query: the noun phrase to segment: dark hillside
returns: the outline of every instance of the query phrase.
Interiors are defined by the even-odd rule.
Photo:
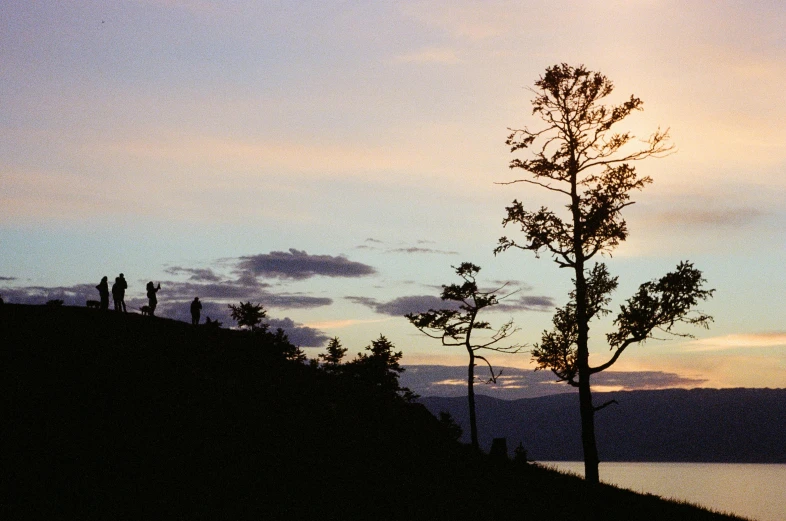
[[[66,307],[4,305],[0,307],[0,353],[3,413],[2,444],[3,492],[0,515],[4,519],[454,519],[498,518],[523,519],[582,519],[584,510],[581,480],[530,466],[520,466],[475,455],[449,439],[434,417],[421,405],[411,404],[361,383],[340,379],[316,367],[284,360],[272,335],[263,338],[228,330],[212,330],[170,320]],[[603,486],[597,491],[596,507],[601,519],[728,519],[699,510]]]
[[[409,493],[407,482],[415,464],[428,463],[432,446],[443,442],[435,420],[424,408],[389,399],[386,405],[373,400],[370,395],[339,387],[309,366],[284,361],[270,353],[270,346],[248,343],[248,335],[227,330],[212,331],[169,320],[67,308],[3,306],[3,377],[7,428],[4,455],[10,482],[21,489],[13,496],[36,498],[32,503],[14,505],[44,518],[55,512],[135,512],[144,517],[188,511],[189,515],[241,517],[267,511],[302,513],[311,509],[327,513],[339,511],[335,493],[341,490],[358,496],[339,510],[351,512],[354,506],[388,511],[399,494]]]

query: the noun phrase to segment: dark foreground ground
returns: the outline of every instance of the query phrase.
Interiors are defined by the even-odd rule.
[[[735,518],[606,486],[588,490],[581,479],[513,461],[495,461],[453,441],[436,419],[422,406],[377,392],[364,384],[343,381],[313,366],[283,360],[275,345],[236,331],[207,329],[169,320],[66,307],[3,305],[0,309],[0,387],[3,412],[0,451],[2,490],[0,519],[385,519],[656,520],[719,520]]]

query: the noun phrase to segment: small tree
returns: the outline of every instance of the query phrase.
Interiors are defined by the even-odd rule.
[[[622,307],[614,322],[617,329],[606,336],[613,353],[606,363],[593,367],[589,363],[589,322],[609,313],[610,294],[617,288],[617,277],[611,277],[604,263],[589,264],[599,254],[609,253],[628,237],[628,229],[620,211],[632,204],[631,193],[652,182],[650,177],[638,177],[631,163],[651,157],[663,157],[674,149],[668,142],[668,131],[657,130],[637,149],[630,146],[633,136],[628,132],[611,132],[612,127],[642,107],[642,101],[634,96],[617,106],[602,105],[599,101],[613,91],[613,83],[602,74],[563,64],[547,68],[545,75],[535,82],[533,113],[545,121],[545,128],[535,131],[527,129],[512,130],[506,142],[513,152],[530,149],[536,141],[540,143],[529,159],[512,159],[510,167],[528,172],[532,177],[502,184],[528,183],[565,197],[567,213],[561,216],[545,207],[528,212],[517,199],[507,210],[503,225],[518,224],[525,237],[521,243],[502,236],[495,254],[513,247],[534,252],[548,251],[558,266],[572,270],[574,287],[567,305],[557,311],[553,318],[553,330],[543,333],[542,342],[531,352],[539,369],[551,369],[559,379],[578,387],[586,479],[591,484],[599,483],[597,450],[594,425],[595,412],[609,404],[594,406],[591,395],[590,376],[610,367],[628,346],[651,338],[657,329],[671,333],[678,322],[707,327],[712,317],[691,311],[699,301],[709,298],[714,290],[704,290],[702,274],[687,262],[680,263],[675,270],[657,281],[645,283]]]
[[[349,374],[370,385],[384,394],[395,394],[400,395],[408,401],[417,397],[409,388],[399,386],[399,376],[405,369],[399,365],[399,361],[403,355],[402,351],[397,352],[393,350],[395,346],[385,336],[382,335],[365,348],[365,352],[360,352],[355,359],[346,365]]]
[[[406,318],[423,333],[432,338],[440,339],[445,346],[464,346],[469,356],[467,372],[467,390],[472,447],[479,450],[474,389],[476,360],[480,360],[488,366],[490,378],[487,382],[495,382],[501,373],[496,373],[487,358],[477,353],[481,350],[488,350],[509,353],[516,353],[522,348],[518,345],[501,346],[497,344],[515,332],[512,320],[497,328],[492,335],[477,342],[473,337],[474,332],[484,330],[494,330],[488,322],[479,321],[476,316],[483,309],[500,303],[498,297],[493,292],[483,292],[478,289],[475,277],[481,268],[469,262],[465,262],[454,268],[457,275],[463,279],[463,284],[442,285],[442,300],[458,303],[458,308],[431,310],[425,313],[407,314]]]
[[[324,369],[329,372],[335,372],[339,367],[348,349],[343,347],[340,342],[338,337],[333,337],[329,342],[326,348],[327,353],[321,354],[318,355],[318,359],[322,360],[323,366]]]
[[[229,304],[228,306],[231,310],[231,318],[236,321],[239,328],[246,328],[252,331],[267,331],[268,325],[261,322],[267,316],[267,312],[261,304],[252,304],[250,301],[245,303],[241,301],[239,305]]]

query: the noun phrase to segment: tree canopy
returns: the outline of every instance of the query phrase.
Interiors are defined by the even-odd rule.
[[[415,399],[415,394],[408,388],[399,385],[399,375],[406,370],[398,363],[403,355],[402,351],[396,351],[393,343],[384,336],[380,334],[379,338],[373,341],[349,363],[344,365],[345,373],[377,390],[381,394],[393,394],[402,396],[407,400]]]
[[[318,355],[318,359],[322,360],[323,366],[327,371],[335,371],[341,364],[348,349],[342,346],[338,337],[330,339],[326,348],[326,353]]]
[[[261,321],[267,317],[267,312],[261,304],[252,304],[250,301],[245,303],[241,301],[239,305],[229,304],[232,319],[235,320],[240,328],[246,328],[252,331],[261,330],[265,330],[269,327]]]

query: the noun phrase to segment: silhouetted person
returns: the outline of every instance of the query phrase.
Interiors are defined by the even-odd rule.
[[[114,305],[114,309],[116,312],[120,312],[122,307],[119,293],[120,289],[119,277],[116,277],[115,281],[112,286],[111,291],[113,299]]]
[[[146,287],[147,291],[147,296],[149,300],[149,304],[148,304],[150,311],[150,316],[153,316],[157,305],[157,298],[156,293],[161,287],[160,282],[157,287],[156,287],[152,281],[149,281]]]
[[[192,325],[198,325],[200,320],[202,305],[198,297],[195,297],[191,304],[190,309],[192,320]]]
[[[109,293],[108,280],[107,276],[103,276],[101,282],[95,287],[98,289],[100,297],[100,310],[108,310],[109,302]]]
[[[120,273],[117,281],[118,287],[118,294],[119,298],[120,306],[123,312],[127,312],[126,304],[124,298],[125,292],[127,288],[127,282],[125,278],[123,273]]]

